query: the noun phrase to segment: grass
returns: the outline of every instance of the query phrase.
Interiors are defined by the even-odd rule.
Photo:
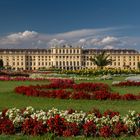
[[[27,106],[32,106],[37,109],[50,109],[53,107],[55,107],[61,109],[67,109],[72,108],[74,109],[88,111],[92,109],[93,108],[97,108],[101,110],[102,112],[108,109],[111,109],[119,111],[122,114],[124,114],[128,112],[128,110],[134,110],[139,111],[140,105],[140,101],[114,101],[108,100],[104,101],[94,100],[74,100],[68,99],[70,100],[62,99],[63,100],[57,99],[51,99],[39,97],[29,97],[22,95],[18,95],[14,93],[14,89],[16,86],[25,85],[48,84],[47,80],[46,82],[42,81],[32,81],[34,82],[26,81],[0,81],[0,109],[7,108],[15,107],[19,108],[23,108]],[[113,80],[107,80],[101,81],[95,80],[97,81],[89,81],[92,82],[103,82],[109,84],[113,92],[118,92],[122,94],[127,93],[132,93],[136,94],[140,91],[140,87],[129,87],[125,88],[121,87],[112,87],[111,84]],[[121,77],[116,77],[118,78],[113,79],[117,81],[119,80],[123,80],[125,78]],[[80,82],[84,82],[86,81],[82,81]]]
[[[134,136],[127,137],[123,136],[125,137],[112,138],[108,138],[96,137],[92,138],[94,137],[83,137],[85,136],[73,137],[66,138],[60,137],[55,137],[55,136],[51,134],[46,134],[48,135],[40,136],[24,136],[26,135],[22,136],[24,135],[18,136],[14,136],[16,135],[10,136],[4,135],[0,135],[0,140],[140,140],[140,137],[132,137]]]
[[[47,84],[47,80],[46,82],[42,81],[32,81],[34,82],[26,81],[0,81],[0,111],[4,108],[13,108],[11,107],[23,108],[27,106],[32,106],[37,109],[50,109],[54,107],[61,109],[67,109],[71,108],[79,110],[89,111],[93,108],[97,108],[103,112],[104,111],[108,109],[119,111],[122,115],[128,112],[128,110],[135,110],[139,112],[140,105],[140,101],[112,101],[108,100],[104,101],[94,100],[68,100],[52,99],[37,97],[29,97],[22,95],[18,95],[14,93],[14,89],[16,86],[25,85],[26,85]],[[0,135],[0,140],[49,140],[63,140],[66,138],[57,138],[52,135],[49,135],[51,134],[39,137],[25,136],[8,136]],[[95,81],[88,81],[90,82],[103,82],[109,84],[113,92],[118,92],[121,94],[127,93],[131,93],[138,94],[140,91],[140,87],[113,87],[111,84],[113,80],[107,80],[103,81],[93,80]],[[81,140],[89,140],[93,139],[98,140],[103,140],[103,138],[91,138],[78,137],[74,138],[68,138],[68,140],[74,140],[72,139]],[[125,140],[132,140],[130,139],[136,140],[140,139],[140,137],[122,137],[116,139]],[[118,77],[114,79],[116,81],[121,81],[125,79],[122,77]],[[87,82],[87,81],[79,81],[82,82]],[[111,138],[107,140],[112,140],[112,138]]]

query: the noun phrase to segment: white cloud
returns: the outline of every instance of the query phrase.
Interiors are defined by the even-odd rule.
[[[65,40],[74,39],[72,40],[77,39],[80,38],[78,39],[84,38],[88,39],[93,37],[94,36],[102,35],[106,33],[107,32],[114,31],[112,30],[116,30],[119,28],[115,27],[117,28],[104,28],[90,29],[83,29],[71,31],[67,32],[61,33],[51,35],[49,35],[54,37],[52,38],[62,39],[67,39]]]
[[[83,46],[89,48],[117,48],[121,47],[126,48],[131,48],[133,47],[138,48],[140,45],[140,37],[116,37],[115,33],[114,32],[119,29],[117,28],[103,28],[99,29],[84,29],[71,31],[62,33],[52,34],[46,34],[38,33],[34,31],[29,31],[27,30],[23,32],[21,32],[10,34],[7,36],[0,37],[0,48],[44,48],[56,45],[59,45],[70,44],[74,46]]]
[[[106,37],[101,40],[101,44],[104,44],[102,45],[106,44],[110,44],[114,43],[112,44],[120,42],[118,38],[110,36],[108,36]]]
[[[7,36],[7,39],[14,40],[27,40],[36,36],[37,36],[38,33],[34,31],[25,31],[23,32],[15,33]]]
[[[18,44],[23,41],[27,41],[34,38],[38,35],[38,33],[34,31],[25,31],[23,32],[22,32],[11,34],[5,37],[2,37],[0,40],[0,45],[9,45],[12,44],[10,45]]]
[[[116,37],[111,36],[107,36],[99,39],[92,39],[91,42],[93,45],[100,46],[111,46],[118,45],[122,43],[120,39]]]
[[[103,48],[104,49],[114,49],[114,46],[108,45]]]
[[[67,42],[64,40],[63,40],[54,39],[50,40],[48,44],[51,46],[57,46],[65,44]]]
[[[121,39],[113,36],[107,36],[103,37],[105,36],[99,38],[95,36],[96,37],[94,37],[90,39],[85,40],[87,39],[80,39],[77,44],[80,45],[89,47],[93,47],[96,48],[94,47],[99,48],[114,48],[114,47],[122,45],[123,42],[120,40]]]

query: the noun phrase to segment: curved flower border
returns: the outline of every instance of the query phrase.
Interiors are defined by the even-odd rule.
[[[113,86],[118,86],[122,87],[131,86],[140,86],[140,82],[130,81],[124,81],[122,82],[114,83]]]
[[[82,83],[78,84],[74,83],[74,80],[66,79],[50,79],[51,83],[47,85],[26,86],[19,86],[15,88],[15,92],[18,94],[22,94],[28,96],[37,96],[50,98],[69,99],[80,99],[99,100],[108,100],[106,99],[113,100],[138,100],[140,99],[140,95],[138,94],[139,95],[130,94],[130,93],[122,95],[118,93],[113,93],[110,91],[110,87],[106,84],[100,83]]]

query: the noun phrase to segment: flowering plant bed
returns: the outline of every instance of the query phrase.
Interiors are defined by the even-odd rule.
[[[21,94],[29,96],[36,96],[52,98],[67,99],[87,99],[104,100],[108,100],[106,99],[115,100],[120,100],[118,99],[127,100],[136,100],[140,99],[140,95],[127,94],[121,95],[118,93],[113,93],[110,91],[110,87],[106,84],[100,83],[83,83],[77,84],[73,82],[75,81],[68,79],[50,79],[51,83],[47,85],[26,86],[19,86],[15,88],[15,92],[18,94]]]
[[[14,77],[4,76],[0,76],[0,81],[38,81],[47,80],[49,79],[41,78],[36,78],[22,77]]]
[[[59,73],[66,74],[73,74],[82,75],[91,76],[96,75],[97,76],[98,75],[111,74],[111,75],[116,74],[128,74],[126,75],[131,74],[140,74],[140,70],[138,70],[130,69],[132,70],[128,69],[121,69],[123,70],[115,68],[114,69],[112,68],[106,68],[104,69],[100,70],[102,69],[87,69],[73,70],[63,70]]]
[[[36,110],[32,107],[28,107],[24,109],[10,108],[12,109],[5,109],[1,112],[0,113],[0,134],[8,134],[6,135],[20,133],[30,135],[42,135],[48,133],[53,133],[57,136],[65,136],[63,137],[72,136],[88,136],[97,137],[99,136],[104,137],[108,137],[129,136],[131,135],[136,136],[140,135],[140,114],[134,111],[129,111],[127,115],[122,116],[119,112],[108,110],[101,114],[99,110],[95,109],[89,112],[77,111],[72,109],[66,110],[59,110],[55,108],[51,108],[53,109],[47,111],[41,110]]]
[[[140,86],[140,82],[130,81],[126,81],[122,82],[119,82],[112,85],[115,86],[123,86],[121,87],[126,86]]]

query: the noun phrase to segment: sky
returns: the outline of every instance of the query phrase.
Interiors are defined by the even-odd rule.
[[[85,48],[98,48],[117,49],[121,48],[131,49],[135,49],[140,50],[140,0],[0,0],[0,48],[47,48],[53,46],[60,45],[69,44],[73,46],[81,46]]]

